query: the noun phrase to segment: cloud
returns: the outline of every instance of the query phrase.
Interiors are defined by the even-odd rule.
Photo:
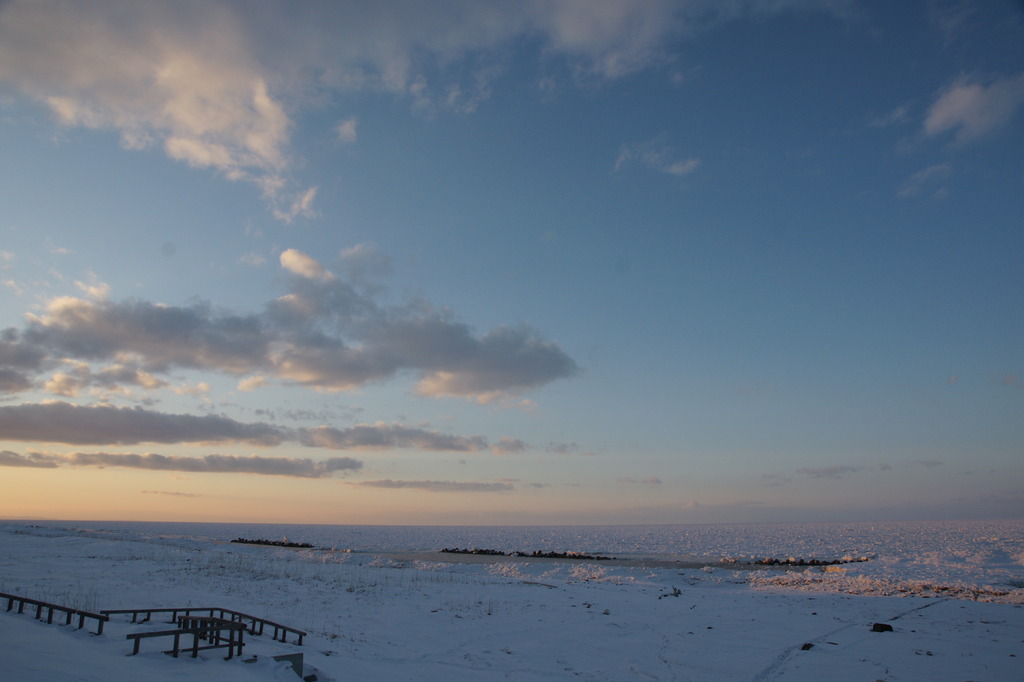
[[[166,156],[195,168],[214,170],[229,180],[249,182],[260,189],[274,216],[285,222],[311,215],[315,189],[296,190],[295,168],[301,166],[292,149],[293,117],[323,100],[325,93],[375,91],[393,94],[426,111],[441,107],[470,113],[489,97],[514,48],[528,46],[539,51],[549,83],[552,72],[597,82],[624,77],[671,60],[664,54],[674,39],[742,15],[801,9],[841,12],[849,1],[796,0],[773,3],[643,0],[484,2],[460,0],[431,3],[400,1],[362,3],[265,1],[257,4],[221,1],[168,3],[157,0],[120,0],[85,3],[68,0],[6,0],[0,6],[0,79],[47,108],[61,125],[115,131],[126,149],[161,149]],[[348,119],[335,129],[341,142],[355,141],[355,119]],[[666,172],[689,173],[690,160],[668,163]]]
[[[303,269],[303,276],[290,280],[290,293],[268,305],[268,321],[289,331],[277,348],[272,362],[277,375],[292,383],[334,390],[344,390],[388,378],[402,370],[411,370],[421,376],[415,390],[418,395],[434,397],[449,396],[465,397],[486,402],[577,374],[580,368],[556,343],[545,341],[526,325],[516,327],[500,326],[478,337],[469,326],[452,319],[451,313],[420,300],[399,306],[381,307],[370,294],[361,292],[348,280],[310,277],[317,271]],[[354,252],[343,252],[343,258],[354,259]],[[324,329],[337,330],[335,334],[324,333]]]
[[[335,450],[379,450],[409,448],[423,451],[478,452],[488,449],[487,440],[481,436],[461,436],[446,434],[425,428],[383,423],[358,425],[344,429],[325,426],[297,429],[289,429],[261,423],[243,423],[224,417],[209,415],[168,414],[140,408],[121,408],[102,405],[85,407],[62,402],[0,406],[0,433],[8,441],[62,443],[76,445],[133,445],[143,443],[240,443],[268,447],[287,442],[298,442],[305,446]]]
[[[23,339],[22,335],[16,328],[0,329],[0,366],[23,369],[36,369],[41,366],[47,354],[30,341]]]
[[[244,392],[249,392],[269,385],[269,383],[264,376],[252,376],[238,382],[237,387],[238,390]]]
[[[700,164],[700,160],[696,158],[680,158],[676,157],[672,148],[664,142],[665,136],[661,135],[649,141],[633,145],[624,145],[621,149],[614,166],[616,173],[633,164],[638,164],[653,170],[675,176],[682,176],[692,173]]]
[[[302,430],[301,442],[306,445],[331,449],[358,450],[367,450],[388,449],[413,447],[420,450],[466,452],[478,452],[487,448],[486,440],[478,436],[470,437],[454,436],[426,429],[409,427],[398,424],[377,423],[360,425],[344,429],[323,426]]]
[[[760,478],[763,484],[770,487],[780,487],[791,482],[792,479],[787,476],[782,474],[771,473],[769,474],[762,474]]]
[[[292,436],[286,431],[266,424],[246,424],[224,417],[209,415],[167,414],[139,408],[123,408],[101,405],[85,407],[57,401],[48,403],[11,406],[0,406],[0,432],[7,441],[64,443],[82,445],[157,443],[194,443],[239,442],[262,446],[275,446]]]
[[[304,253],[296,249],[287,249],[281,253],[279,259],[282,267],[293,274],[304,278],[316,280],[321,279],[329,280],[333,279],[333,275],[327,270],[316,260]]]
[[[43,315],[28,315],[29,325],[23,336],[26,341],[62,356],[86,361],[109,360],[128,354],[136,356],[147,371],[163,371],[174,366],[201,369],[215,369],[232,373],[243,373],[262,365],[268,352],[268,339],[262,323],[256,316],[236,316],[213,310],[208,304],[197,304],[187,307],[175,307],[128,299],[122,302],[92,301],[70,297],[60,297],[50,301]]]
[[[342,121],[335,128],[339,141],[346,144],[351,144],[357,142],[357,126],[358,122],[357,118],[353,117]]]
[[[117,363],[102,368],[94,373],[88,363],[72,360],[64,360],[65,369],[55,373],[44,383],[44,388],[52,394],[68,397],[74,397],[87,387],[93,387],[117,393],[129,393],[128,385],[150,390],[166,387],[168,383],[133,365]],[[175,388],[176,393],[191,393],[195,390]]]
[[[938,28],[945,35],[945,44],[948,46],[957,40],[963,29],[969,25],[981,6],[970,3],[929,3],[926,7],[926,12],[929,22]]]
[[[0,451],[0,466],[35,468],[56,468],[60,466],[59,462],[50,457],[36,453],[31,453],[26,456],[7,450]]]
[[[302,192],[297,193],[290,197],[290,203],[285,210],[277,209],[272,211],[275,218],[286,223],[292,223],[297,217],[302,217],[311,219],[317,217],[317,211],[312,207],[319,187],[314,186]]]
[[[338,457],[319,462],[308,459],[251,456],[247,457],[214,454],[201,457],[166,456],[152,453],[144,454],[127,454],[93,453],[48,454],[34,453],[24,456],[8,451],[0,452],[0,466],[48,468],[57,468],[65,466],[106,468],[111,467],[141,469],[155,471],[175,471],[195,473],[232,473],[253,474],[307,478],[320,478],[329,476],[336,471],[359,470],[363,463],[347,457]]]
[[[263,265],[266,263],[266,259],[263,255],[253,252],[248,252],[239,257],[239,263],[240,263],[254,267],[258,267]]]
[[[688,174],[697,168],[700,162],[699,159],[693,158],[689,158],[689,159],[672,162],[662,168],[663,171],[669,174],[680,176]]]
[[[16,0],[5,3],[0,19],[0,79],[12,82],[26,94],[47,106],[62,125],[117,131],[125,148],[138,149],[160,146],[168,157],[198,168],[212,168],[232,180],[248,180],[261,185],[268,200],[277,201],[277,191],[289,166],[288,140],[291,123],[279,98],[270,93],[265,72],[252,48],[252,31],[228,5],[220,3],[183,3],[172,6],[153,1],[84,4],[50,0],[24,2]]]
[[[993,134],[1008,125],[1024,102],[1024,72],[984,84],[966,76],[961,77],[945,88],[929,110],[923,125],[924,134],[931,137],[946,133],[954,133],[954,140],[958,143],[964,143]]]
[[[796,472],[813,478],[822,479],[836,479],[844,477],[845,475],[859,471],[860,467],[856,467],[841,465],[824,467],[801,468],[796,470]]]
[[[209,370],[235,375],[274,377],[286,383],[331,391],[348,390],[408,372],[418,379],[415,390],[420,396],[456,396],[487,402],[578,374],[580,368],[556,343],[544,340],[528,326],[499,326],[479,336],[467,325],[453,319],[451,312],[419,300],[402,305],[382,306],[376,301],[374,286],[356,288],[353,282],[336,278],[315,259],[293,248],[281,253],[281,265],[289,274],[288,293],[268,303],[260,314],[238,315],[204,302],[177,307],[138,300],[115,301],[60,297],[51,300],[41,314],[29,314],[26,331],[7,330],[0,342],[0,369],[8,368],[7,390],[25,390],[31,371],[40,371],[47,358],[88,363],[111,363],[105,370],[68,372],[50,385],[55,394],[69,396],[91,382],[120,376],[127,382],[147,389],[163,385],[154,376],[179,368]],[[360,278],[368,276],[366,267],[384,267],[382,259],[370,249],[342,254]],[[244,387],[256,386],[253,378]]]
[[[80,281],[76,281],[73,283],[91,299],[101,301],[106,299],[112,289],[109,284],[99,281],[97,277],[94,273],[90,273],[89,283],[84,283]]]
[[[387,479],[363,481],[352,485],[382,488],[395,489],[410,488],[424,490],[432,492],[502,492],[514,490],[514,486],[510,483],[502,482],[487,483],[483,482],[428,481],[398,481]]]
[[[897,107],[886,114],[874,117],[868,122],[871,127],[881,128],[904,124],[910,121],[910,106],[905,104]]]
[[[195,498],[204,497],[204,495],[191,493],[172,491],[150,490],[141,490],[140,494],[148,494],[168,496],[176,497]]]
[[[205,382],[200,382],[196,384],[188,383],[179,386],[175,386],[170,389],[178,395],[188,395],[196,397],[203,397],[208,395],[211,389],[210,385]]]
[[[27,390],[32,387],[32,382],[26,374],[9,368],[4,368],[0,367],[0,393],[14,393]]]
[[[371,242],[364,242],[342,250],[339,255],[340,260],[347,276],[352,281],[358,283],[366,283],[374,278],[389,275],[392,271],[392,260],[387,254],[379,250],[377,246]]]
[[[499,327],[474,340],[463,326],[444,324],[442,320],[435,318],[409,328],[411,342],[421,329],[427,333],[426,341],[436,341],[435,332],[442,332],[465,351],[462,355],[449,355],[447,349],[435,348],[438,353],[443,352],[446,357],[437,357],[436,369],[428,373],[417,385],[416,393],[426,396],[470,396],[481,402],[489,402],[507,393],[543,385],[555,377],[569,377],[578,373],[578,367],[556,344],[542,340],[528,327]]]
[[[32,385],[31,376],[42,368],[46,359],[46,352],[34,344],[24,339],[21,333],[12,327],[0,331],[0,393],[13,393],[28,390]]]
[[[529,445],[525,442],[516,438],[503,437],[496,443],[492,447],[492,452],[497,455],[512,454],[517,454],[525,451],[529,449]]]
[[[910,198],[918,195],[928,187],[941,182],[950,176],[952,172],[952,165],[947,163],[930,166],[911,175],[901,186],[897,193],[900,198]]]

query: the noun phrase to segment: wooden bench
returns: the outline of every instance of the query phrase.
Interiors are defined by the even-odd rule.
[[[170,614],[170,623],[177,623],[179,616],[190,616],[194,614],[204,614],[208,617],[214,617],[235,622],[245,622],[249,625],[248,630],[251,634],[262,635],[268,626],[273,628],[273,640],[287,643],[289,634],[295,635],[296,639],[295,643],[301,646],[306,632],[272,621],[224,608],[216,607],[183,607],[176,608],[131,609],[107,610],[100,612],[108,616],[115,614],[131,614],[133,623],[142,622],[148,622],[154,614]]]
[[[199,651],[220,648],[227,648],[228,652],[226,659],[230,659],[235,655],[241,655],[244,644],[244,633],[247,627],[243,624],[218,618],[189,616],[180,618],[181,627],[177,629],[127,634],[125,638],[135,640],[132,655],[137,655],[140,650],[141,640],[156,637],[173,637],[172,649],[162,652],[177,657],[181,651],[191,650],[193,659],[197,657]],[[192,635],[191,646],[181,647],[181,639],[183,635]],[[205,641],[206,645],[199,645]]]
[[[78,616],[78,629],[83,629],[86,619],[91,619],[97,621],[97,630],[95,634],[99,635],[103,634],[103,626],[110,618],[106,615],[98,614],[83,610],[4,593],[0,593],[0,599],[7,599],[6,611],[11,612],[17,604],[17,613],[22,614],[26,605],[35,606],[35,619],[42,620],[44,609],[46,613],[46,622],[50,624],[54,623],[54,612],[62,612],[65,616],[64,625],[70,625],[74,616]]]

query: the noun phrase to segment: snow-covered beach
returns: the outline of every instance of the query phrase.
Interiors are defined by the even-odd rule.
[[[0,524],[0,592],[92,611],[141,608],[222,607],[279,622],[307,633],[302,645],[249,634],[243,656],[225,661],[223,650],[201,651],[198,659],[165,656],[157,639],[145,641],[136,657],[126,634],[170,627],[113,614],[102,635],[34,620],[33,613],[0,612],[0,672],[9,680],[133,680],[138,679],[297,680],[293,668],[272,656],[302,652],[304,676],[322,680],[802,680],[828,676],[834,680],[1024,680],[1024,521],[537,528],[301,526],[10,521]],[[443,547],[488,548],[497,552],[579,552],[616,557],[611,561],[439,553]],[[283,538],[313,545],[312,549],[230,543],[237,537]],[[764,559],[844,561],[832,566],[751,566]],[[892,625],[892,632],[872,632],[875,622]]]

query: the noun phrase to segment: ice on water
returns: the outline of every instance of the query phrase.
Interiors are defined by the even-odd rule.
[[[38,522],[38,532],[69,533],[193,545],[228,541],[237,537],[283,539],[358,553],[385,552],[436,552],[443,548],[484,548],[505,551],[572,551],[623,558],[645,558],[717,561],[723,559],[750,561],[766,558],[820,560],[867,558],[871,560],[850,565],[844,573],[895,583],[923,581],[945,585],[988,587],[1024,586],[1024,521],[1018,520],[962,521],[600,526],[374,526],[261,524],[97,522]]]

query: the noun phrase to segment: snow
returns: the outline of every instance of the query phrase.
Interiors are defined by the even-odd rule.
[[[112,616],[102,635],[34,620],[32,613],[0,612],[0,678],[22,681],[67,680],[299,680],[289,665],[271,656],[303,652],[304,674],[321,680],[814,680],[1024,680],[1024,522],[989,522],[843,525],[607,527],[603,528],[443,528],[24,522],[0,522],[0,591],[87,610],[199,606],[231,608],[308,632],[303,646],[248,634],[243,657],[225,661],[219,649],[174,659],[161,653],[163,640],[144,639],[140,655],[132,656],[127,634],[169,628],[163,623],[132,624],[127,616]],[[510,550],[578,551],[619,557],[614,562],[439,554],[441,546],[476,546]],[[767,556],[827,559],[872,556],[872,560],[824,569],[751,569],[742,562]],[[339,550],[282,548],[228,543],[236,537],[285,538]],[[875,622],[892,624],[893,632],[871,632]],[[683,557],[706,564],[667,564]]]

